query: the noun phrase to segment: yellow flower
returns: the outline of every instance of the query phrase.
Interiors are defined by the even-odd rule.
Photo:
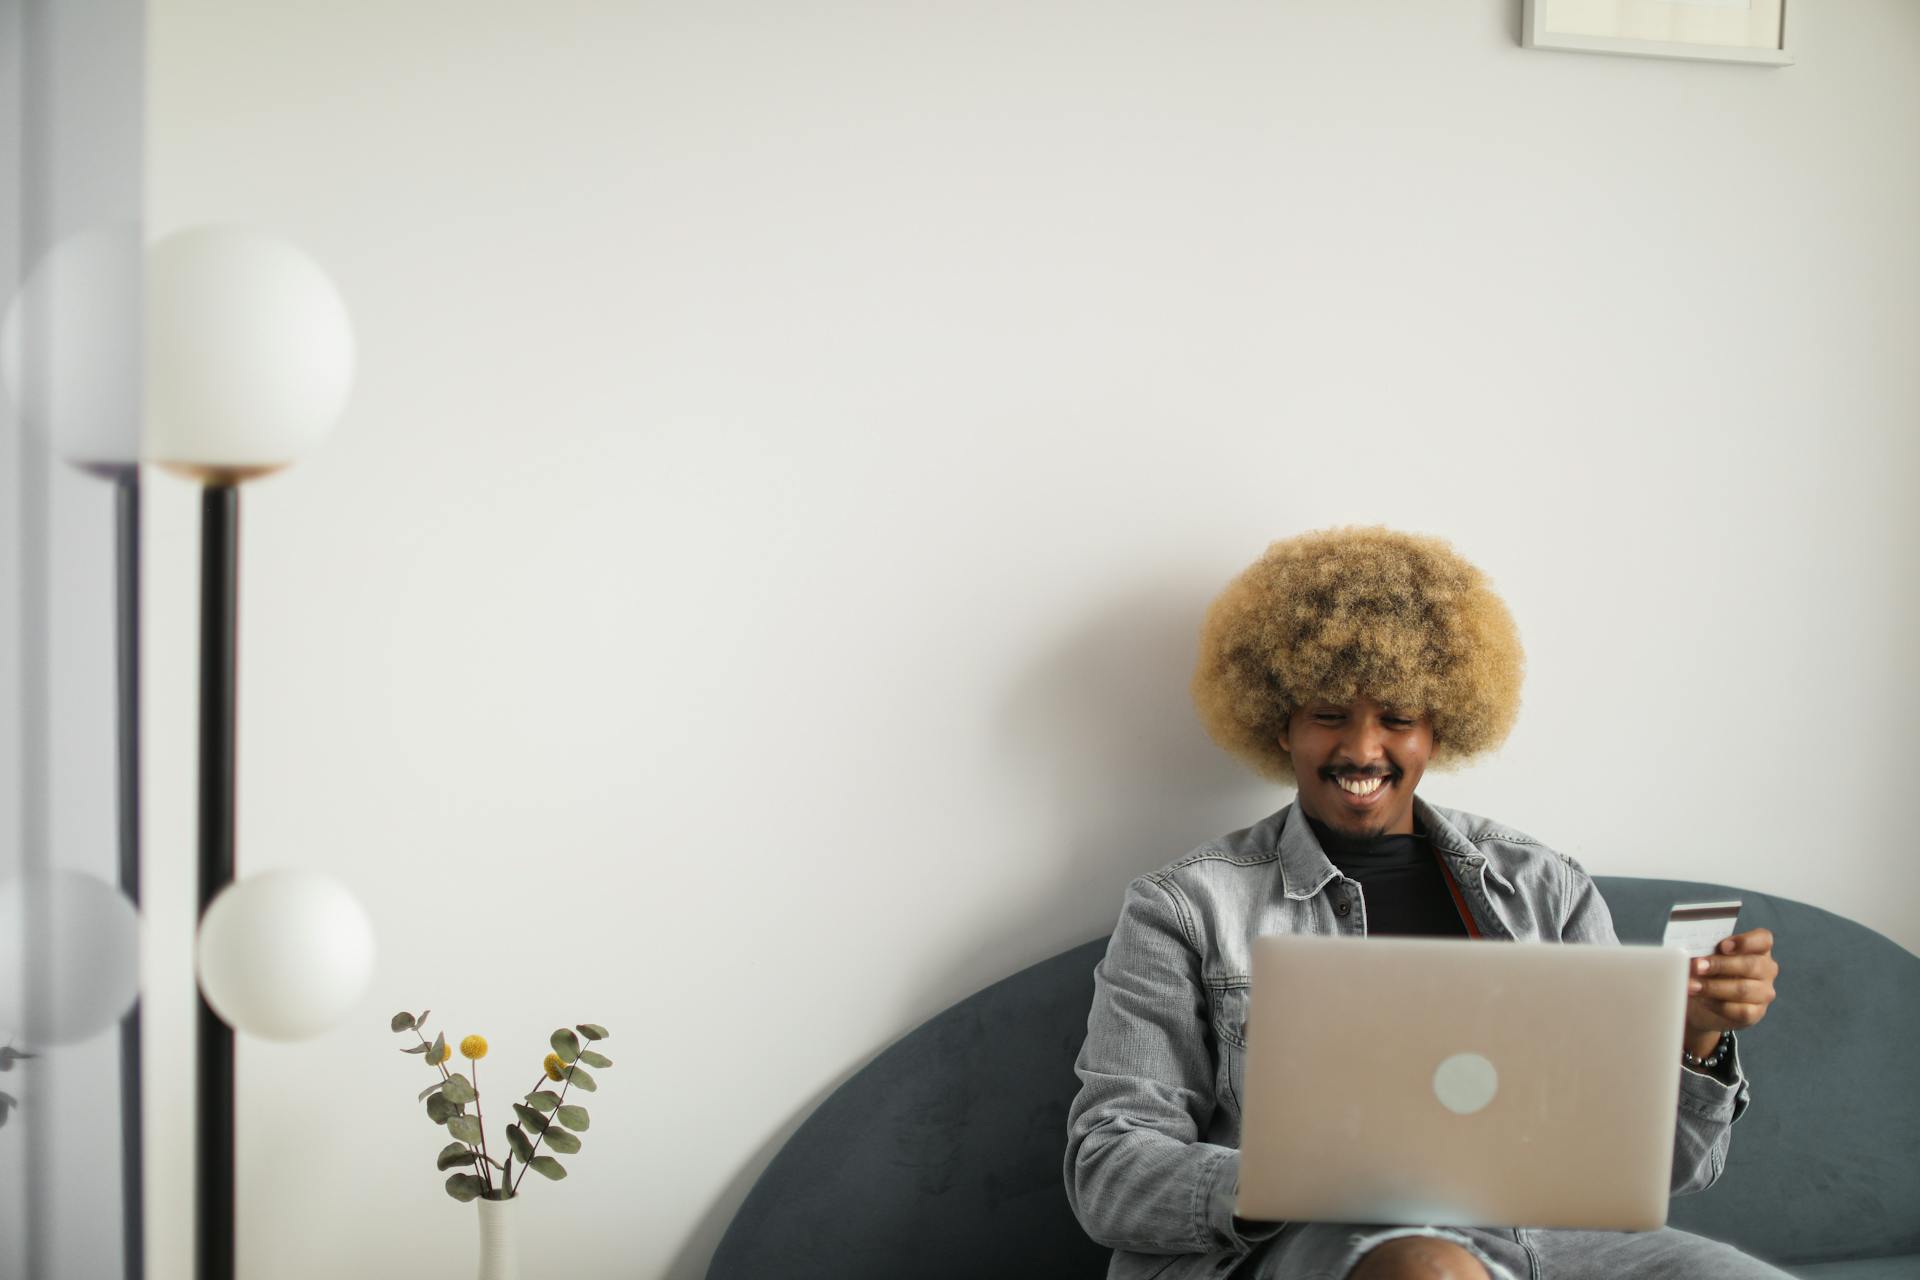
[[[470,1060],[477,1060],[482,1058],[486,1055],[488,1048],[487,1042],[483,1036],[476,1034],[465,1036],[460,1043],[460,1051],[464,1057]]]
[[[557,1053],[549,1053],[545,1058],[543,1063],[546,1075],[550,1080],[557,1081],[563,1080],[565,1076],[565,1065],[560,1058]]]
[[[436,1054],[430,1047],[427,1057],[428,1065],[439,1065],[447,1061],[451,1057],[452,1048],[442,1042],[439,1047],[441,1051]]]

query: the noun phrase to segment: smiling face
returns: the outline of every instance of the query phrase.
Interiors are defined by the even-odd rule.
[[[1413,833],[1413,794],[1434,748],[1430,716],[1385,707],[1363,696],[1346,707],[1321,699],[1293,710],[1279,736],[1280,745],[1290,756],[1297,776],[1300,806],[1312,817],[1345,834],[1363,836]]]

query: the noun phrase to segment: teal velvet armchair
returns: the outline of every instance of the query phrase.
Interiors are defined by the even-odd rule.
[[[824,1101],[775,1156],[732,1221],[711,1263],[708,1280],[994,1277],[1101,1277],[1109,1254],[1084,1236],[1067,1205],[1062,1180],[1066,1110],[1079,1085],[1073,1071],[1105,939],[1097,939],[1015,974],[948,1009],[892,1045]],[[1736,1127],[1727,1170],[1714,1188],[1672,1201],[1672,1225],[1733,1243],[1808,1280],[1887,1280],[1920,1277],[1920,958],[1862,925],[1807,904],[1719,884],[1597,876],[1622,941],[1657,941],[1672,901],[1742,898],[1741,928],[1769,927],[1783,968],[1778,1000],[1763,1023],[1740,1037],[1753,1102]]]

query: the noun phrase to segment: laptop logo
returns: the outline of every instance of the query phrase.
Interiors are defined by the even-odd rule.
[[[1435,1097],[1449,1110],[1460,1115],[1471,1115],[1485,1108],[1498,1093],[1498,1073],[1491,1061],[1481,1055],[1469,1052],[1454,1054],[1441,1062],[1434,1073],[1432,1086]]]

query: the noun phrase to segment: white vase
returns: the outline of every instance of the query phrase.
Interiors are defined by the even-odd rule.
[[[515,1197],[504,1200],[483,1199],[478,1199],[480,1231],[480,1257],[479,1280],[521,1280],[514,1234]]]

